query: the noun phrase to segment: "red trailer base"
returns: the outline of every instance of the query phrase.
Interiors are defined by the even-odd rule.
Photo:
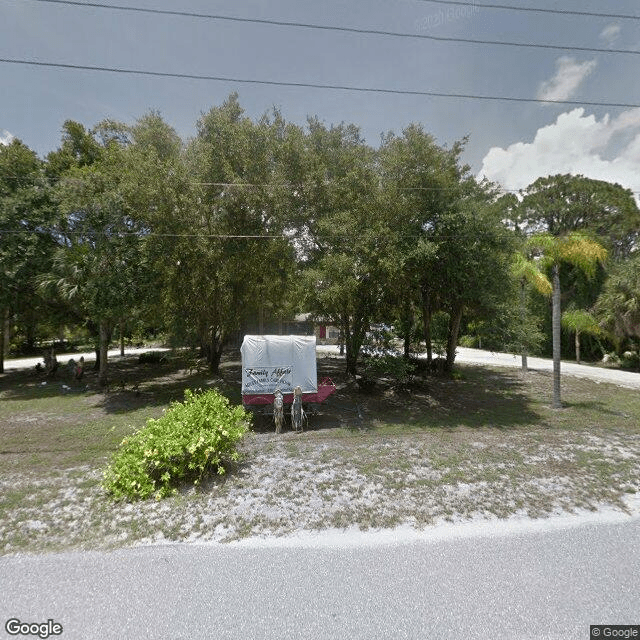
[[[317,392],[313,393],[304,393],[302,397],[303,403],[321,403],[336,391],[336,386],[330,378],[325,378],[318,386]],[[274,394],[243,394],[242,401],[244,406],[250,406],[273,405],[274,399]],[[293,393],[283,395],[284,404],[292,404],[293,400]]]

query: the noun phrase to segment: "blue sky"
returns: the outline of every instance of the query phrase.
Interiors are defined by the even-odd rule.
[[[640,104],[640,55],[566,51],[430,41],[138,13],[46,3],[33,0],[0,0],[0,58],[269,80],[534,98]],[[62,122],[70,118],[91,127],[106,117],[131,123],[151,109],[157,109],[185,140],[194,135],[197,118],[236,90],[247,114],[255,118],[276,105],[287,119],[303,125],[308,115],[314,115],[329,124],[343,121],[358,124],[369,144],[378,145],[382,131],[400,131],[411,122],[420,122],[440,143],[448,145],[469,135],[464,158],[476,172],[517,190],[541,175],[570,172],[618,182],[640,192],[640,109],[478,101],[458,98],[372,94],[322,89],[281,87],[46,68],[0,63],[0,141],[18,137],[43,156],[59,146]],[[436,36],[640,50],[640,20],[569,16],[444,5],[422,0],[328,0],[320,3],[303,0],[240,0],[234,3],[211,0],[119,0],[119,5],[403,32]],[[637,0],[564,0],[503,0],[506,5],[640,15]]]

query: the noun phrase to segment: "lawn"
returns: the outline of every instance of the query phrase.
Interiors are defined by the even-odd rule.
[[[405,524],[420,528],[442,520],[458,521],[473,518],[505,518],[516,514],[539,518],[558,513],[611,505],[622,510],[640,488],[640,395],[635,391],[567,376],[563,379],[564,410],[550,409],[551,373],[529,372],[525,378],[516,370],[460,365],[455,379],[429,377],[416,379],[409,393],[399,393],[381,384],[372,394],[364,394],[342,374],[342,361],[328,357],[318,359],[319,376],[331,375],[339,391],[311,417],[303,435],[286,431],[277,437],[269,424],[259,420],[242,445],[243,461],[223,478],[211,478],[197,489],[184,487],[177,496],[159,502],[113,503],[100,487],[102,470],[121,439],[182,397],[185,388],[218,388],[234,402],[239,402],[240,362],[227,357],[217,378],[193,369],[186,357],[176,353],[160,364],[139,364],[135,356],[116,361],[112,369],[112,385],[108,393],[98,392],[93,372],[78,386],[63,376],[51,380],[34,370],[0,374],[0,553],[37,552],[75,548],[103,548],[171,540],[232,540],[251,535],[276,535],[335,527],[379,528]]]

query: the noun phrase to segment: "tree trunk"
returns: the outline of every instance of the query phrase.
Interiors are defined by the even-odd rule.
[[[124,333],[125,329],[125,323],[121,320],[119,330],[120,328],[120,354],[123,358],[125,355],[125,337]]]
[[[561,293],[560,288],[559,265],[557,263],[553,266],[552,277],[552,323],[553,379],[553,408],[562,408],[561,395],[561,313]]]
[[[411,302],[408,297],[406,297],[403,306],[402,329],[404,336],[404,342],[403,355],[405,360],[409,360],[411,353],[411,336],[413,325],[413,315]]]
[[[98,383],[100,387],[106,387],[108,383],[107,373],[108,367],[108,350],[110,338],[110,329],[108,323],[104,321],[100,323],[100,347],[99,352],[100,359],[98,375]]]
[[[349,318],[348,317],[343,321],[344,333],[344,338],[346,354],[346,374],[355,376],[357,372],[357,353],[354,353],[354,346]]]
[[[219,344],[214,347],[212,344],[212,346],[208,360],[210,370],[212,374],[218,375],[219,371],[219,368],[223,351],[223,344]]]
[[[94,371],[99,371],[101,358],[100,357],[100,333],[99,328],[93,321],[89,320],[86,325],[89,332],[94,342],[95,360],[93,368]]]
[[[447,342],[446,365],[446,369],[448,372],[452,371],[455,359],[459,332],[463,311],[462,305],[458,308],[456,308],[450,316],[449,328]]]
[[[421,291],[422,301],[422,309],[423,331],[427,355],[427,365],[430,366],[433,358],[431,332],[431,320],[432,312],[430,296],[428,291],[423,287]]]
[[[11,339],[11,317],[8,307],[0,316],[2,319],[3,344],[2,351],[4,358],[8,357]],[[27,328],[32,330],[27,332],[27,345],[29,350],[33,349],[35,342],[35,338],[33,334],[33,327],[31,322]]]
[[[6,342],[5,337],[4,324],[4,320],[9,310],[2,309],[0,312],[0,317],[2,320],[2,329],[0,332],[0,373],[4,373],[4,363]]]
[[[210,372],[216,376],[219,372],[219,367],[223,351],[225,340],[223,336],[214,331],[210,335],[208,344],[206,345],[205,354],[209,367]]]
[[[580,342],[580,332],[576,329],[575,336],[575,342],[576,360],[577,364],[581,364]]]
[[[523,279],[520,284],[521,323],[523,334],[523,339],[521,345],[521,370],[523,374],[526,374],[528,367],[528,356],[527,347],[525,343],[524,334],[526,322],[526,285]]]

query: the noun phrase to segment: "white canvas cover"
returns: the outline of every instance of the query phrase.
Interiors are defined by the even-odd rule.
[[[296,386],[301,386],[303,393],[317,393],[316,348],[316,336],[246,335],[241,346],[242,366],[242,394],[273,394],[278,387],[284,394],[291,393]]]

